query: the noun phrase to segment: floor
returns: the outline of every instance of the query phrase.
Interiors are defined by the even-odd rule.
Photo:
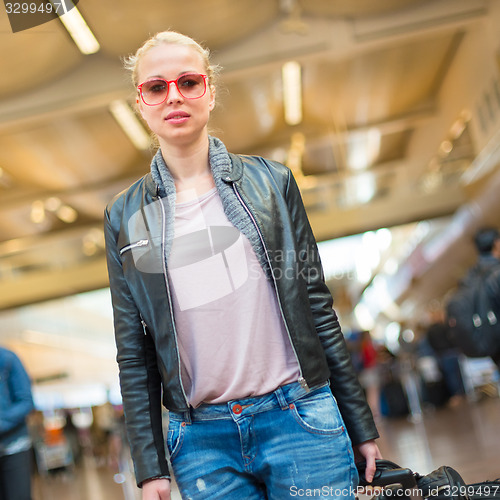
[[[421,418],[413,418],[383,419],[378,426],[381,434],[379,445],[384,457],[421,474],[426,474],[442,465],[449,465],[459,471],[467,483],[477,482],[488,479],[500,478],[500,399],[495,395],[482,397],[479,401],[473,402],[463,401],[452,407],[441,408],[436,410],[425,410]],[[127,463],[123,464],[118,475],[106,466],[98,466],[92,457],[84,457],[83,463],[72,472],[67,471],[50,477],[36,477],[34,483],[33,500],[140,500],[140,494],[134,483]],[[176,500],[180,499],[178,492],[174,492],[171,499]]]
[[[475,403],[464,402],[452,408],[444,408],[424,414],[422,420],[414,422],[403,419],[382,421],[379,427],[380,435],[379,446],[384,457],[421,474],[426,474],[442,465],[447,465],[456,469],[467,483],[500,478],[500,401],[498,397],[485,399]]]

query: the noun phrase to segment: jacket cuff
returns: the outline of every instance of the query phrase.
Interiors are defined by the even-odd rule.
[[[156,476],[143,480],[139,485],[138,483],[139,488],[142,488],[143,484],[150,481],[158,479],[167,479],[170,481],[171,481],[171,477],[167,475],[163,475],[161,476]]]

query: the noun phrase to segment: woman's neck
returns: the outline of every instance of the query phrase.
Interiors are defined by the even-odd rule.
[[[183,193],[182,198],[193,198],[201,195],[213,188],[215,186],[209,162],[209,144],[208,135],[198,141],[187,146],[165,145],[160,138],[160,146],[163,158],[174,180],[178,197]]]
[[[188,144],[176,143],[178,144],[168,143],[159,138],[161,152],[164,160],[171,174],[175,181],[186,181],[191,178],[195,178],[210,172],[209,158],[208,154],[209,150],[209,140],[206,134],[194,142]]]

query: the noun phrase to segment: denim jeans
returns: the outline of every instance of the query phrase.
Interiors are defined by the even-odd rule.
[[[313,497],[319,499],[353,499],[358,480],[351,443],[335,400],[328,385],[307,391],[296,382],[284,386],[269,394],[215,405],[203,405],[188,412],[170,413],[167,443],[174,475],[183,498],[195,500],[208,499],[255,500],[259,499],[282,500],[289,498]]]

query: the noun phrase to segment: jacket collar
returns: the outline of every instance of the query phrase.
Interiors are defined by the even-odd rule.
[[[145,175],[145,185],[146,189],[150,195],[154,198],[158,198],[160,195],[160,186],[155,182],[151,173],[150,171],[149,173]]]
[[[209,136],[209,159],[212,172],[217,185],[217,179],[220,179],[226,182],[234,182],[240,179],[242,174],[243,166],[242,162],[238,156],[229,153],[222,141],[215,137]]]
[[[239,156],[229,153],[222,141],[215,137],[209,136],[209,159],[214,179],[220,179],[226,182],[234,182],[239,180],[243,173],[243,163]],[[147,190],[153,197],[164,196],[170,194],[174,194],[175,188],[173,184],[173,180],[163,159],[160,148],[151,161],[151,172],[147,175],[145,180]]]
[[[242,160],[240,156],[235,154],[229,153],[229,156],[231,160],[231,169],[224,180],[227,182],[236,182],[242,177],[243,173],[244,165]]]

